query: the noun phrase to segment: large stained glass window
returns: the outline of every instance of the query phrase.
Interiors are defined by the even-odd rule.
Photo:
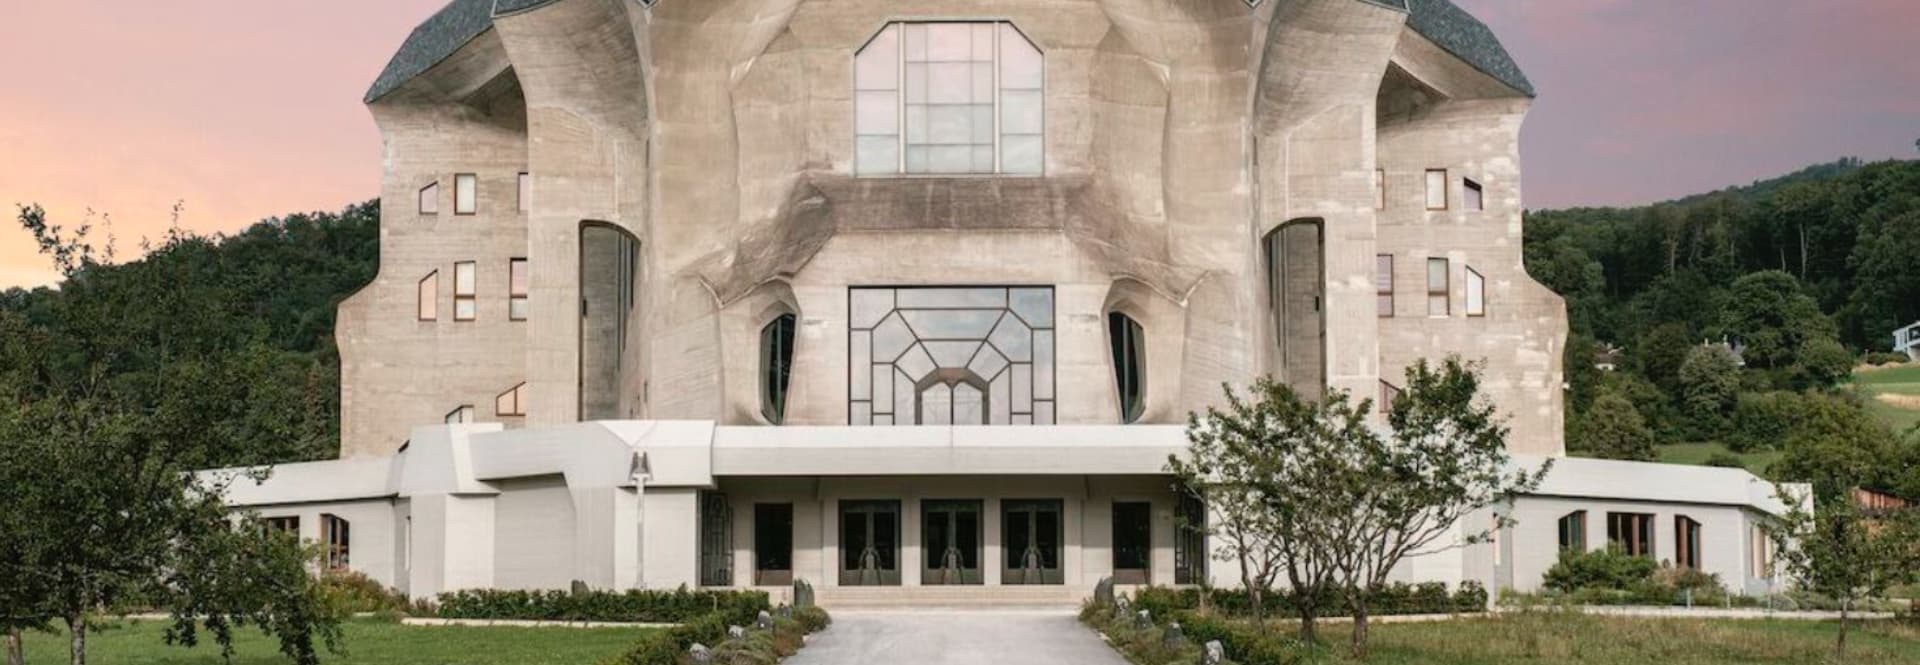
[[[869,176],[981,174],[1040,175],[1044,170],[1044,56],[1011,22],[904,22],[890,24],[860,49],[855,60],[856,174]]]
[[[852,288],[849,295],[849,423],[855,425],[996,425],[1053,424],[1055,420],[1055,370],[1054,295],[1052,287]]]

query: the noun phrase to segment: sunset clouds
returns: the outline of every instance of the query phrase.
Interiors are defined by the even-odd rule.
[[[63,0],[44,2],[1,2],[0,83],[0,239],[0,286],[47,283],[53,276],[11,219],[13,203],[41,202],[58,221],[77,221],[87,207],[112,214],[124,249],[165,229],[173,202],[185,200],[184,226],[203,231],[231,231],[268,215],[341,206],[376,195],[380,169],[378,136],[359,98],[408,31],[445,0],[349,0],[344,2]],[[1920,132],[1920,54],[1913,50],[1920,0],[1456,0],[1494,27],[1541,93],[1523,135],[1528,207],[1642,202],[1741,183],[1842,156],[1913,157]]]

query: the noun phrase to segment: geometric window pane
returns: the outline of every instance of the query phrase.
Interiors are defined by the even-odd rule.
[[[857,175],[936,174],[1040,174],[1044,168],[1044,57],[1036,47],[1008,22],[891,22],[854,55],[855,171]]]
[[[438,192],[438,182],[426,186],[419,191],[419,197],[418,210],[420,214],[437,214],[439,197]]]
[[[851,373],[872,372],[849,386],[849,405],[872,401],[872,424],[1007,424],[1036,422],[1034,395],[1049,401],[1054,393],[1053,291],[1050,287],[858,288],[850,289],[849,334]],[[851,417],[853,424],[870,424]],[[1052,422],[1049,412],[1041,422]]]

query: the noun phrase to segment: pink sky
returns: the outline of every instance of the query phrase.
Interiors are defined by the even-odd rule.
[[[88,208],[111,214],[123,251],[165,230],[173,202],[185,201],[184,227],[207,232],[237,230],[263,217],[305,210],[333,210],[378,193],[379,136],[359,99],[408,31],[445,0],[356,0],[347,2],[58,0],[0,2],[0,24],[10,28],[0,48],[0,213],[0,286],[49,284],[55,277],[12,218],[14,203],[40,202],[58,222],[78,222]],[[1842,156],[1913,157],[1920,134],[1920,60],[1912,50],[1920,3],[1911,0],[1457,0],[1494,27],[1541,93],[1522,136],[1528,207],[1640,203],[1738,184]]]

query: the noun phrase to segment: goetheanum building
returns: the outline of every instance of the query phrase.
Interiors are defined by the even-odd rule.
[[[1162,467],[1184,448],[1183,418],[1221,397],[1220,387],[1271,375],[1302,391],[1339,390],[1390,401],[1408,364],[1454,354],[1484,363],[1488,396],[1510,420],[1512,452],[1530,462],[1562,455],[1564,304],[1524,272],[1518,134],[1535,90],[1486,27],[1446,0],[455,0],[412,33],[365,98],[384,136],[381,265],[376,280],[341,306],[337,334],[343,362],[342,460],[280,467],[270,482],[235,489],[232,501],[333,547],[335,560],[417,596],[461,588],[768,586],[808,579],[826,602],[1073,602],[1104,576],[1126,583],[1233,583],[1238,574],[1175,524],[1207,519],[1204,503],[1175,496]],[[1533,587],[1558,550],[1618,545],[1756,589],[1768,583],[1760,516],[1779,509],[1766,485],[1743,471],[1565,459],[1539,493],[1509,508],[1521,521],[1497,540],[1411,562],[1401,578]]]

